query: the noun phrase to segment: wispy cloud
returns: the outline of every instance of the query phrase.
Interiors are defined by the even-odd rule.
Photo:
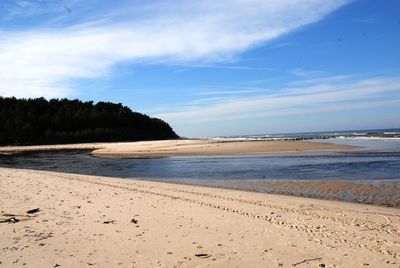
[[[372,17],[360,17],[362,18],[358,18],[354,19],[355,22],[367,24],[374,24],[380,21],[376,18]]]
[[[344,81],[349,82],[349,80],[351,77],[352,76],[344,75],[337,75],[335,76],[323,76],[300,80],[298,80],[288,83],[292,86],[307,85],[311,85],[327,83],[337,83],[341,81]]]
[[[324,72],[319,70],[306,70],[301,68],[297,68],[292,70],[291,69],[290,73],[297,76],[307,78],[318,77],[324,74]]]
[[[294,2],[290,0],[247,0],[195,1],[157,0],[132,4],[116,4],[116,8],[109,10],[112,4],[105,1],[91,1],[70,0],[61,2],[73,11],[68,15],[59,5],[48,12],[58,15],[39,25],[22,30],[0,29],[0,95],[26,97],[34,96],[63,97],[72,94],[74,81],[78,79],[91,79],[112,75],[115,66],[121,63],[142,62],[202,64],[217,63],[232,59],[239,53],[311,23],[316,22],[349,1],[345,0],[299,0]],[[29,7],[34,15],[42,11],[41,6]],[[28,5],[39,1],[27,1],[17,1]],[[88,6],[94,7],[91,14]],[[82,9],[87,12],[82,16]]]
[[[210,91],[204,90],[206,91],[201,91],[194,93],[194,95],[207,96],[232,95],[237,95],[253,93],[258,93],[264,91],[266,91],[260,88],[254,88],[248,87],[246,88],[237,88],[228,90],[226,89],[224,90],[218,89]]]
[[[214,69],[234,70],[245,71],[261,71],[263,72],[268,71],[272,71],[277,70],[273,68],[257,67],[250,66],[234,65],[224,65],[206,64],[182,64],[178,65],[172,65],[177,67],[194,68]]]
[[[349,79],[334,83],[317,84],[300,87],[293,87],[285,88],[270,94],[258,95],[254,95],[250,97],[241,97],[225,99],[219,99],[219,102],[213,104],[187,108],[178,112],[168,113],[168,112],[156,114],[157,116],[167,120],[176,126],[183,125],[189,123],[200,123],[204,122],[232,120],[288,115],[292,115],[364,108],[386,105],[400,102],[398,98],[388,98],[388,95],[398,96],[400,93],[400,77],[379,77],[354,81]]]

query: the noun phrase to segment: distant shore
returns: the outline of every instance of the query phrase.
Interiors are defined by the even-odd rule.
[[[296,267],[398,267],[400,255],[399,232],[400,214],[398,209],[350,203],[195,186],[137,180],[130,180],[40,171],[0,168],[0,187],[1,203],[0,224],[0,266],[49,267],[151,267],[155,266],[168,267],[178,266],[183,267]]]
[[[203,139],[196,140],[192,139],[173,140],[153,141],[105,143],[72,144],[64,145],[51,145],[29,146],[10,146],[0,147],[0,154],[7,154],[45,151],[66,150],[92,150],[92,154],[96,156],[111,157],[157,157],[180,156],[207,156],[230,155],[246,155],[269,154],[291,154],[313,152],[331,151],[349,149],[358,147],[346,145],[341,145],[326,143],[317,143],[302,141],[218,141]]]

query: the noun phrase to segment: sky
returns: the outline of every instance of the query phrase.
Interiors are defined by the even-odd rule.
[[[388,128],[400,128],[400,8],[400,1],[393,0],[187,0],[1,0],[0,5],[0,96],[60,98],[115,102],[124,104],[133,110],[166,120],[180,136],[190,137],[319,131]]]

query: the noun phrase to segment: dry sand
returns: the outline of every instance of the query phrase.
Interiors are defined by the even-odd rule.
[[[97,156],[120,157],[152,157],[175,156],[202,156],[225,155],[261,154],[296,153],[339,150],[354,148],[353,146],[324,143],[316,143],[300,141],[224,141],[202,140],[165,140],[163,141],[127,142],[121,143],[96,143],[63,145],[33,146],[18,146],[0,147],[0,153],[10,153],[34,151],[81,149],[85,149],[94,150],[93,154]]]
[[[0,223],[0,266],[7,267],[220,267],[400,267],[400,209],[313,199],[166,183],[57,173],[38,171],[8,169],[0,168],[0,195],[1,221],[14,218],[21,221],[14,223]],[[39,212],[28,216],[25,212],[34,208],[40,208]]]

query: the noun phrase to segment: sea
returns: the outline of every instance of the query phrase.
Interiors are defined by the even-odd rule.
[[[0,155],[0,167],[6,167],[52,171],[70,173],[116,177],[128,179],[140,179],[199,185],[278,194],[283,198],[287,195],[291,195],[381,205],[395,207],[400,207],[400,129],[369,130],[320,132],[210,137],[214,140],[306,140],[310,142],[318,142],[352,145],[359,146],[355,148],[325,152],[317,152],[297,154],[221,156],[198,156],[147,158],[104,158],[91,155],[90,151],[80,150],[41,152],[17,154],[13,155]]]

